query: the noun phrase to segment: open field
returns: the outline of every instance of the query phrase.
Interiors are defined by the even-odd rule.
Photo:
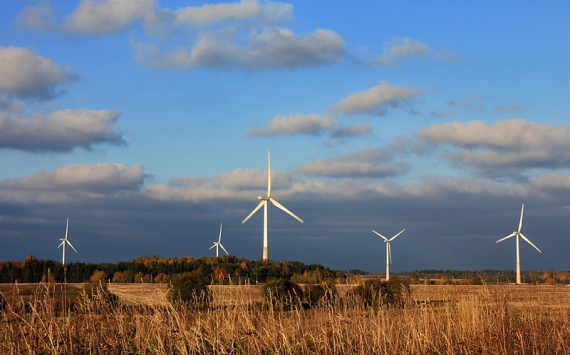
[[[489,285],[485,286],[471,285],[410,285],[412,301],[418,302],[443,301],[447,302],[460,300],[479,293],[483,288],[501,297],[507,297],[511,303],[520,302],[536,305],[556,305],[562,300],[570,301],[570,287],[534,285]],[[108,288],[110,292],[118,297],[122,303],[129,305],[168,306],[166,295],[168,290],[168,285],[159,283],[109,283]],[[211,285],[215,305],[241,305],[255,303],[263,303],[263,285]],[[35,294],[42,291],[45,287],[40,284],[18,284],[16,289],[14,284],[0,284],[0,291],[7,299],[15,294],[22,296],[29,300],[33,298]],[[81,294],[84,284],[51,284],[56,297],[60,297],[64,292],[72,300],[76,300]],[[343,297],[356,285],[336,285],[339,296]],[[301,285],[305,291],[307,285]]]
[[[7,290],[4,284],[0,288],[6,297],[0,321],[0,354],[450,354],[570,354],[570,287],[544,286],[412,286],[412,301],[401,308],[366,307],[360,299],[347,295],[342,302],[324,303],[319,307],[308,309],[297,307],[289,311],[279,311],[251,304],[261,298],[261,286],[212,286],[215,300],[211,307],[198,311],[182,306],[174,306],[154,301],[165,297],[166,286],[154,284],[115,284],[109,286],[122,302],[116,304],[101,292],[89,297],[81,293],[81,286],[68,284],[64,293],[60,284],[50,287],[27,285],[17,292]],[[77,306],[66,312],[58,312],[53,301],[57,294],[76,297]],[[346,287],[339,287],[339,294],[346,293]]]

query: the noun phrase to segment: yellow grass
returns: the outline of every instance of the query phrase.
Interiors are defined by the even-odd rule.
[[[220,287],[213,290],[218,299],[210,308],[200,312],[168,305],[133,306],[109,301],[103,294],[84,295],[79,298],[77,308],[59,314],[54,306],[52,289],[48,286],[39,289],[33,299],[18,301],[15,296],[4,305],[0,326],[0,354],[570,354],[570,288],[537,286],[416,286],[412,288],[412,300],[403,308],[365,308],[358,299],[347,296],[338,302],[307,310],[299,307],[291,311],[281,312],[250,304],[258,288],[241,288],[242,292],[233,293]],[[145,293],[141,285],[130,285],[139,288],[136,293]],[[124,285],[123,292],[130,293]]]

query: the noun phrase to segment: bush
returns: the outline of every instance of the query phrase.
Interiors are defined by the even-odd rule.
[[[275,309],[284,310],[288,310],[296,305],[300,305],[303,296],[303,292],[299,285],[286,280],[278,279],[279,280],[268,281],[265,285],[263,290],[266,303]]]
[[[353,290],[353,293],[362,300],[367,307],[372,307],[376,308],[380,306],[386,306],[390,307],[403,306],[406,298],[410,291],[409,284],[401,281],[396,277],[388,281],[372,280],[367,280],[364,284],[357,287]]]
[[[171,281],[170,288],[167,295],[168,300],[173,304],[182,304],[193,309],[203,309],[209,306],[211,299],[211,293],[205,280],[198,273],[192,272],[186,272],[184,273],[176,274],[171,277]]]
[[[305,294],[305,299],[309,306],[312,307],[322,305],[333,305],[337,299],[338,293],[335,284],[332,282],[324,282],[319,285],[308,285],[308,291],[306,295]]]

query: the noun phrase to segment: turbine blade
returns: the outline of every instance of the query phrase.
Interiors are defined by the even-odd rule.
[[[263,206],[266,201],[264,200],[262,201],[261,201],[255,209],[242,221],[242,225],[243,224]]]
[[[388,239],[379,233],[374,230],[371,231],[376,234],[382,238],[386,241],[388,241]]]
[[[390,239],[388,240],[391,241],[395,239],[406,230],[404,229],[401,231],[393,237]]]
[[[516,235],[518,233],[514,232],[509,235],[495,242],[497,243],[501,242],[507,239]]]
[[[541,253],[541,250],[535,246],[532,242],[521,233],[519,235],[527,242],[537,250],[537,251]]]
[[[214,248],[215,246],[216,248],[216,243],[215,243],[207,250],[210,250]]]
[[[523,216],[524,208],[524,204],[522,204],[521,213],[519,225],[518,232],[520,233],[522,226]]]
[[[267,197],[270,197],[271,195],[271,176],[270,159],[270,152],[268,149],[268,186]]]
[[[66,227],[66,231],[65,238],[67,241],[68,233],[68,229],[69,219],[67,218]]]
[[[64,246],[65,241],[62,241],[57,248],[60,248],[63,244]]]
[[[304,223],[304,221],[287,209],[279,203],[279,202],[272,198],[268,199],[277,207],[290,215],[294,218],[298,220],[299,222]]]
[[[221,243],[219,245],[226,254],[229,255],[229,254],[226,250]]]
[[[219,239],[218,242],[221,242],[222,230],[222,222],[220,225]]]
[[[67,244],[77,253],[77,251],[69,241],[70,240],[66,240]]]

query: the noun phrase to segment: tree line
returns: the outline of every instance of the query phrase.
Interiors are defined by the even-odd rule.
[[[210,283],[219,284],[248,284],[263,283],[269,280],[278,279],[292,280],[297,283],[318,283],[331,280],[342,283],[345,277],[343,271],[335,271],[318,264],[307,265],[303,263],[294,261],[254,261],[233,256],[224,256],[219,258],[203,257],[161,258],[157,256],[147,257],[140,257],[128,262],[122,261],[115,263],[83,263],[79,262],[69,263],[65,267],[57,261],[36,259],[33,255],[29,255],[24,261],[13,262],[7,261],[0,262],[0,283],[23,283],[56,282],[83,283],[96,279],[119,283],[135,283],[144,282],[149,283],[168,282],[173,275],[185,273],[197,274]]]

